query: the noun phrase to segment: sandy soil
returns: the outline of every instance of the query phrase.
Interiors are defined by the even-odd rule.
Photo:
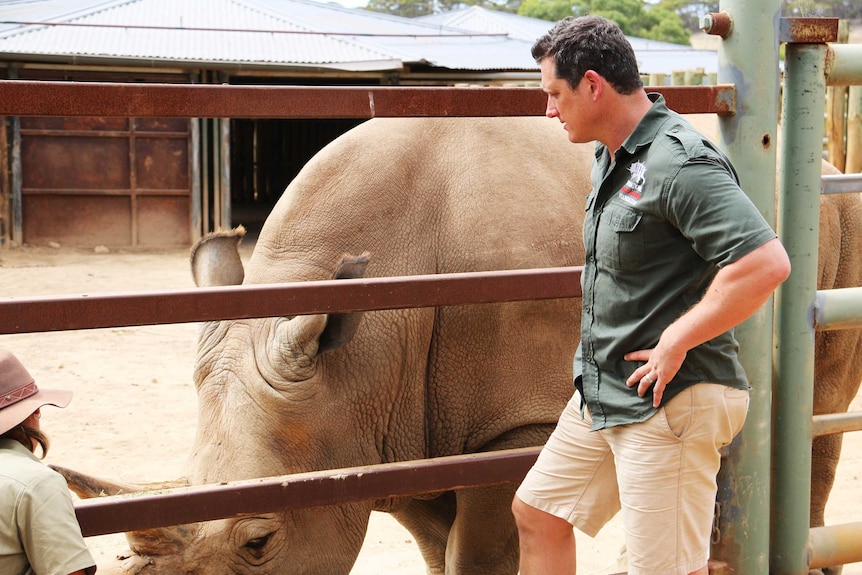
[[[194,435],[196,400],[191,377],[198,327],[194,324],[173,325],[0,336],[0,345],[15,352],[43,387],[65,387],[74,390],[75,397],[68,409],[45,408],[42,423],[53,442],[46,462],[75,468],[90,474],[132,482],[160,481],[180,476]],[[34,248],[25,246],[0,252],[0,295],[15,297],[68,294],[89,294],[193,287],[186,250],[98,253],[92,250],[65,248]],[[366,541],[353,572],[358,575],[386,574],[425,575],[424,564],[409,533],[387,515],[374,513]],[[862,432],[847,434],[835,489],[826,512],[829,524],[862,521],[862,490],[858,481],[862,471]],[[618,518],[593,540],[578,533],[580,572],[584,574],[619,573],[616,562],[622,542]],[[87,539],[97,560],[109,558],[126,546],[122,534]],[[862,575],[862,562],[846,567],[845,575]],[[851,408],[862,412],[862,393]],[[244,259],[250,254],[250,244],[242,246]]]

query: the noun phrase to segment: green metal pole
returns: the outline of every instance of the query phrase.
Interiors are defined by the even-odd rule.
[[[774,398],[774,434],[782,439],[773,445],[772,539],[770,553],[770,573],[777,575],[807,575],[809,566],[810,485],[814,364],[814,340],[813,309],[816,293],[820,184],[826,81],[825,69],[827,48],[825,44],[791,44],[786,44],[781,171],[779,175],[779,231],[792,263],[791,277],[777,290],[777,323],[778,335],[777,376],[778,386]]]
[[[713,535],[712,558],[728,564],[733,574],[759,574],[768,573],[770,480],[773,310],[769,302],[735,331],[740,344],[740,357],[752,386],[750,410],[743,430],[730,447],[720,473],[716,530]],[[730,13],[733,27],[719,48],[719,83],[733,83],[737,89],[737,115],[720,119],[721,145],[737,168],[742,186],[769,222],[775,222],[775,181],[779,83],[778,54],[778,36],[779,0],[721,0],[720,11]]]

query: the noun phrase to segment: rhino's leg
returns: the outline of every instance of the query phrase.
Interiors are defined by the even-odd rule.
[[[519,552],[517,527],[510,506],[519,483],[511,483],[457,491],[456,517],[451,529],[446,549],[446,573],[456,575],[514,575],[518,574]],[[512,429],[485,446],[482,451],[491,451],[543,445],[554,428],[554,424],[535,424]]]
[[[845,413],[858,392],[862,375],[862,365],[857,361],[847,361],[847,358],[857,357],[862,346],[859,330],[842,330],[838,331],[817,333],[815,342],[814,414]],[[810,527],[819,527],[825,525],[825,509],[835,479],[843,442],[843,434],[839,433],[815,438],[812,443],[811,478]],[[839,575],[842,571],[841,565],[822,569],[823,575]],[[857,285],[859,278],[854,277],[853,285]],[[842,283],[834,287],[845,287]],[[833,284],[826,283],[827,288]]]
[[[825,525],[825,507],[835,479],[837,466],[839,460],[843,438],[842,434],[834,434],[815,438],[812,444],[812,468],[810,522],[810,527],[819,527]]]
[[[431,500],[415,499],[391,513],[414,537],[425,561],[428,575],[515,575],[518,571],[518,547],[516,526],[510,511],[511,503],[517,485],[513,484],[462,490],[455,494],[450,492]]]
[[[413,499],[390,514],[411,533],[416,540],[419,549],[426,563],[428,575],[444,575],[445,568],[446,547],[452,525],[455,519],[456,503],[455,493],[448,492],[432,499]]]
[[[462,575],[517,575],[519,561],[517,528],[510,510],[517,484],[504,484],[494,486],[462,490],[457,493],[457,514],[449,539],[446,556],[447,573]]]

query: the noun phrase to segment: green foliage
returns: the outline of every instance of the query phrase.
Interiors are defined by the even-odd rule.
[[[415,17],[429,15],[435,13],[436,0],[369,0],[366,9],[372,11],[385,13],[403,17]]]
[[[786,17],[835,17],[845,19],[855,19],[862,18],[862,3],[857,0],[782,0],[781,4],[782,10],[782,15]]]
[[[719,11],[719,2],[696,1],[686,0],[660,0],[657,5],[660,8],[674,12],[680,16],[684,29],[690,33],[697,32],[700,28],[700,18],[708,13]]]
[[[719,1],[665,0],[368,0],[367,9],[407,17],[421,16],[474,5],[536,18],[554,21],[570,15],[599,14],[615,20],[627,34],[685,44],[684,35],[699,30],[700,17],[710,12],[718,12]],[[837,17],[845,19],[862,19],[862,0],[781,0],[782,15],[789,17]]]
[[[599,15],[617,23],[626,35],[682,44],[689,45],[689,35],[680,16],[672,9],[665,5],[665,1],[669,2],[671,6],[682,3],[680,0],[667,0],[657,4],[651,4],[641,0],[523,0],[517,14],[553,21],[556,21],[566,16],[577,16],[587,14]]]
[[[577,16],[571,0],[523,0],[516,13],[523,16],[541,19],[555,22],[567,16]]]

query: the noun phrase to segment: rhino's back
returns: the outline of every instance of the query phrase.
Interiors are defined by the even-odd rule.
[[[322,260],[328,266],[343,253],[371,252],[372,263],[367,274],[374,276],[574,265],[582,255],[580,216],[589,187],[589,167],[592,156],[592,145],[571,145],[559,123],[542,117],[507,118],[400,118],[371,120],[346,133],[319,152],[290,184],[264,227],[248,273],[251,282],[323,279],[327,272],[317,268]],[[297,266],[288,272],[283,265],[286,254]],[[283,264],[272,267],[273,257]]]

